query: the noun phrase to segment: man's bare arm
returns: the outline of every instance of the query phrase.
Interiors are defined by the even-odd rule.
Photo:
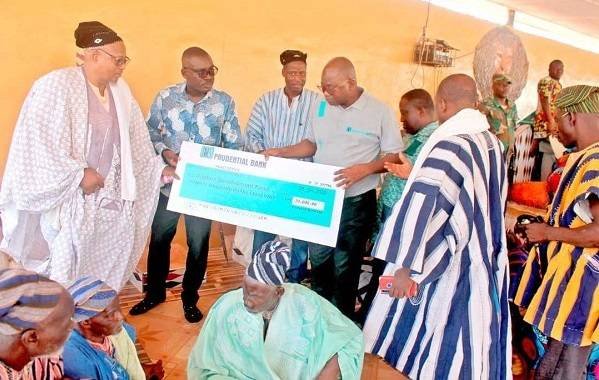
[[[285,147],[279,148],[274,148],[266,149],[260,153],[266,156],[273,156],[287,158],[300,158],[311,157],[315,154],[316,150],[316,144],[307,139],[305,139],[297,144]]]

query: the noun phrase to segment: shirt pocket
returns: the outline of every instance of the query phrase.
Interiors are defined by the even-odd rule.
[[[348,125],[343,127],[343,131],[346,136],[350,136],[355,139],[366,141],[378,141],[379,137],[376,133],[367,129]]]
[[[347,125],[343,126],[341,132],[342,136],[341,138],[347,141],[347,145],[350,150],[357,154],[362,154],[359,152],[364,152],[369,151],[380,144],[380,140],[378,135],[372,131],[362,127],[363,128]]]

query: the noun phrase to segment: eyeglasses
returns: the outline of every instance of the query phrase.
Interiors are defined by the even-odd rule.
[[[207,79],[209,77],[213,77],[218,73],[218,69],[219,68],[214,65],[213,65],[209,67],[208,68],[196,70],[191,68],[184,67],[184,69],[189,70],[196,74],[199,78],[203,79]]]
[[[347,81],[347,79],[335,85],[328,85],[320,84],[316,85],[317,88],[324,93],[326,92],[327,93],[331,94],[339,87]]]
[[[98,50],[106,54],[111,57],[114,63],[118,66],[125,66],[129,63],[131,59],[128,56],[118,57],[100,48],[98,48],[94,50]]]

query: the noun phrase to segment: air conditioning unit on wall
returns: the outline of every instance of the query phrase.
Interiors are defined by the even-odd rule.
[[[431,66],[440,67],[450,67],[454,66],[455,56],[455,52],[459,50],[452,47],[443,40],[424,38],[417,43],[414,52],[414,63]]]

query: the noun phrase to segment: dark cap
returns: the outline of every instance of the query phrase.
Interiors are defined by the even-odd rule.
[[[98,21],[90,21],[88,22],[81,22],[75,31],[74,34],[77,46],[84,49],[86,48],[97,47],[123,40],[114,31]]]
[[[285,65],[290,62],[297,61],[301,61],[305,63],[307,58],[307,54],[297,50],[286,50],[280,54],[280,61],[282,65]]]

